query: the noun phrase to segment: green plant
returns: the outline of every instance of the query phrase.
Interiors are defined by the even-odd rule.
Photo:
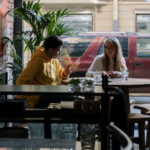
[[[14,50],[14,45],[18,42],[23,42],[24,46],[24,51],[28,50],[32,51],[31,52],[32,55],[36,46],[43,46],[43,42],[47,36],[54,35],[60,36],[63,35],[69,35],[73,36],[76,31],[72,28],[68,26],[67,26],[63,23],[62,18],[68,16],[70,12],[66,9],[62,10],[61,9],[57,10],[50,10],[43,14],[41,12],[41,7],[40,0],[36,2],[31,1],[25,2],[25,0],[21,6],[8,11],[5,15],[5,16],[10,13],[14,13],[14,15],[27,23],[31,26],[31,31],[16,32],[14,37],[12,41],[8,36],[7,38],[7,36],[3,38],[3,42],[2,46],[4,47],[6,44],[10,42],[13,48],[13,50],[10,54],[10,56],[14,59],[14,63],[7,63],[7,67],[11,69],[13,72],[18,71],[19,73],[24,69],[19,67],[21,67],[20,63],[22,63],[20,58]],[[18,76],[18,72],[15,76],[14,72],[14,79]],[[64,60],[60,58],[58,58],[62,63]],[[46,33],[46,35],[43,34]]]
[[[72,78],[69,82],[69,84],[78,85],[81,83],[80,80],[81,79],[76,79]]]
[[[24,1],[22,6],[14,9],[7,12],[6,15],[13,12],[15,16],[21,19],[27,23],[31,26],[31,31],[25,31],[20,33],[16,33],[17,36],[20,36],[20,39],[24,42],[25,46],[25,47],[24,51],[28,50],[32,51],[31,52],[32,55],[34,52],[34,48],[37,46],[42,46],[43,42],[46,36],[55,35],[59,36],[64,35],[69,35],[73,36],[74,35],[76,31],[72,28],[68,26],[67,26],[63,23],[62,18],[68,16],[70,12],[66,9],[62,10],[61,9],[57,10],[52,10],[48,11],[44,14],[41,13],[41,7],[40,0],[37,1],[39,2],[34,3],[29,1],[27,2]],[[43,33],[47,33],[45,37]]]
[[[89,86],[93,85],[94,81],[85,79],[83,83],[83,86]]]
[[[74,36],[75,32],[76,32],[72,27],[66,26],[64,22],[62,21],[62,17],[63,18],[69,15],[70,12],[66,9],[63,10],[59,9],[60,10],[55,11],[57,10],[51,10],[44,15],[45,16],[50,18],[51,20],[51,21],[46,28],[47,30],[47,35],[55,35],[59,36],[64,35],[69,35]]]
[[[13,58],[14,61],[12,62],[8,62],[6,65],[7,68],[11,69],[11,71],[13,75],[13,82],[15,82],[18,77],[23,70],[23,67],[21,58],[17,55],[16,50],[14,46],[15,45],[11,45],[11,50],[9,54],[9,56]]]

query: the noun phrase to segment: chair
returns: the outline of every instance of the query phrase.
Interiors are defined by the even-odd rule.
[[[123,148],[123,150],[133,150],[133,144],[131,140],[127,134],[126,134],[120,129],[114,125],[108,125],[106,128],[109,134],[113,136],[111,137],[114,137],[119,143]]]
[[[0,138],[28,138],[28,129],[20,127],[4,127],[6,128],[1,128],[0,131]]]
[[[77,71],[79,72],[74,72],[70,74],[70,77],[85,77],[86,76],[86,72],[84,71]]]
[[[16,99],[0,99],[0,109],[3,110],[3,109],[6,110],[6,109],[11,110],[9,109],[13,110],[11,109],[17,110],[15,109],[20,110],[24,110],[26,107],[26,100],[24,100],[18,99],[20,100]]]
[[[139,146],[140,150],[144,150],[145,148],[145,133],[144,131],[145,121],[149,121],[150,123],[150,116],[142,114],[132,113],[128,113],[128,117],[129,129],[128,134],[131,138],[134,144],[135,143],[139,144]],[[138,125],[138,131],[139,135],[138,137],[134,137],[134,124],[137,123]],[[150,135],[148,135],[147,136],[150,140]],[[148,139],[147,141],[149,141]]]
[[[131,138],[134,144],[135,143],[139,144],[139,146],[140,150],[144,150],[145,148],[145,133],[144,131],[145,121],[150,121],[150,116],[142,114],[132,113],[128,113],[128,117],[129,129],[128,134]],[[138,123],[138,131],[139,135],[138,137],[134,137],[134,124],[137,123]],[[147,136],[150,140],[150,134],[148,137],[148,134]],[[111,106],[111,103],[110,104]]]
[[[26,100],[20,99],[21,100],[15,99],[0,99],[0,109],[3,110],[25,110],[26,106]],[[5,128],[7,126],[6,122],[5,124]],[[14,122],[13,124],[15,124]]]
[[[141,114],[150,115],[150,104],[142,104],[140,105],[134,105],[135,110],[136,109],[140,109],[141,110]],[[146,148],[148,148],[149,147],[150,149],[150,121],[148,121],[147,130],[146,143]]]
[[[1,128],[0,131],[0,138],[28,138],[28,129],[27,129],[20,127],[7,127],[7,126],[6,122],[4,128]],[[24,110],[26,107],[26,100],[22,100],[8,99],[0,99],[0,109],[3,110]]]
[[[130,130],[130,127],[129,130],[129,135],[131,138],[133,142],[134,143],[135,143],[139,144],[139,148],[140,150],[144,150],[145,148],[145,131],[144,133],[145,126],[144,128],[145,124],[145,120],[146,121],[150,122],[150,116],[142,114],[133,113],[129,113],[128,116],[128,122],[132,125]],[[134,134],[133,130],[134,131],[132,127],[134,127],[135,122],[136,123],[138,123],[138,129],[139,137],[133,137],[133,132]]]
[[[135,104],[135,100],[130,100],[129,103],[130,101],[130,105],[131,105]]]

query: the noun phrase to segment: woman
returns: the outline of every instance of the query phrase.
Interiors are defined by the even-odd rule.
[[[93,76],[93,72],[98,71],[102,71],[100,72],[106,71],[109,77],[112,78],[118,78],[122,76],[122,72],[127,70],[125,60],[122,55],[122,50],[119,41],[114,37],[109,37],[105,39],[104,43],[104,47],[103,54],[97,56],[89,69],[86,74],[87,77],[89,77]],[[127,121],[127,113],[124,93],[123,92],[120,88],[113,89],[113,90],[120,93],[118,97],[114,97],[112,103],[110,113],[110,121],[113,121],[115,125],[122,129],[123,131],[127,133],[128,126]],[[113,143],[112,148],[116,150],[120,148],[114,139],[113,138]],[[112,91],[112,89],[109,90]]]
[[[97,56],[92,64],[88,70],[86,74],[87,77],[89,77],[93,76],[93,72],[98,71],[106,71],[110,78],[122,77],[122,72],[127,70],[127,69],[126,65],[125,60],[122,55],[122,50],[120,44],[120,42],[114,37],[109,37],[105,39],[104,43],[104,47],[103,54]]]

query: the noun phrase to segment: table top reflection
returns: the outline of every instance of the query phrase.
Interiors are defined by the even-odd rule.
[[[122,78],[113,78],[109,79],[111,81],[107,83],[109,84],[107,85],[112,86],[127,87],[131,88],[132,87],[136,88],[139,87],[145,87],[150,86],[150,79],[136,78],[128,78],[128,80],[124,80],[123,82]],[[62,80],[62,84],[67,85],[70,79],[71,81],[71,78],[70,78],[66,80]],[[90,80],[94,80],[94,78],[84,77],[80,77],[77,79],[84,79],[82,80],[86,79]],[[102,82],[98,83],[96,83],[94,84],[98,86],[102,85]]]
[[[86,92],[82,91],[83,90],[76,92],[69,92],[69,87],[66,85],[58,85],[54,86],[46,85],[0,85],[0,93],[3,94],[11,94],[26,95],[24,94],[33,95],[40,95],[45,94],[43,95],[54,94],[73,95],[77,95],[75,94],[85,95],[85,92],[87,95],[90,94],[96,95],[103,94],[104,94],[104,92],[101,86],[95,86],[94,90],[90,92]]]
[[[5,138],[0,138],[0,149],[3,148],[31,148],[30,150],[37,148],[41,148],[41,149],[42,150],[42,148],[48,148],[46,149],[49,150],[56,150],[56,148],[62,150],[60,149],[65,150],[69,149],[76,150],[82,150],[81,146],[81,142],[80,141],[64,139],[21,139]],[[101,150],[101,142],[95,141],[95,149],[93,150]]]

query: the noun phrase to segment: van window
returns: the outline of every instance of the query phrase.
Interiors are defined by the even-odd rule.
[[[64,57],[66,56],[66,52],[68,56],[73,57],[81,57],[84,53],[88,47],[90,43],[91,43],[94,38],[95,37],[69,37],[67,38],[62,39],[64,43],[63,48],[62,46],[61,54],[64,54],[63,58]]]
[[[121,45],[122,49],[122,53],[124,57],[128,57],[128,38],[124,37],[116,37],[119,41]],[[97,54],[98,55],[103,53],[104,41],[101,45],[99,50]]]
[[[150,57],[150,38],[137,38],[136,45],[137,51],[136,52],[136,56],[141,58],[145,58]]]

